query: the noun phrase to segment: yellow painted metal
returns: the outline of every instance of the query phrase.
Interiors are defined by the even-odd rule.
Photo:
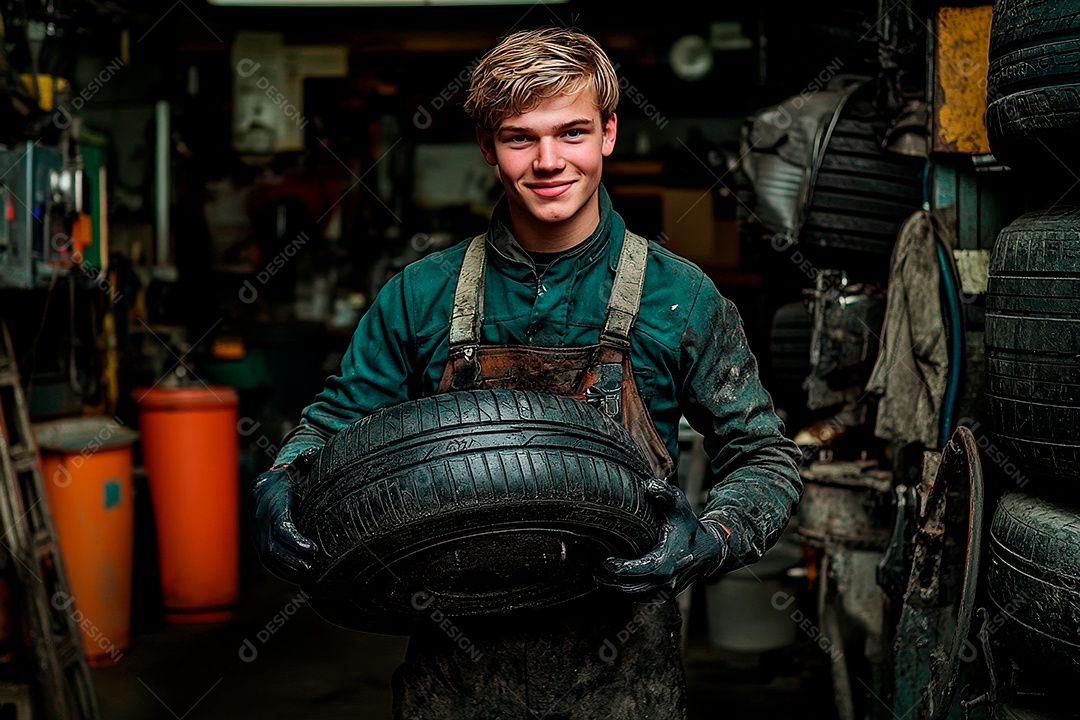
[[[48,75],[32,75],[27,73],[20,76],[27,90],[36,100],[40,108],[48,113],[56,109],[56,102],[59,96],[68,92],[70,85],[66,78]]]
[[[960,153],[977,155],[990,153],[984,120],[986,106],[989,39],[992,15],[991,4],[971,7],[940,7],[937,12],[934,36],[934,83],[932,131],[933,152]]]

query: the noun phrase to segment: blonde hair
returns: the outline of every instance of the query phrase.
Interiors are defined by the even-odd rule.
[[[572,94],[591,84],[595,92],[595,101],[604,125],[613,116],[619,97],[619,84],[615,70],[605,52],[593,38],[581,32],[554,27],[514,32],[502,38],[480,61],[472,74],[464,108],[484,132],[492,132],[500,121],[509,116],[523,113],[535,108],[543,99],[565,94]]]

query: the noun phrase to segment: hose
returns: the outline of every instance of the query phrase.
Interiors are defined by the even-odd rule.
[[[940,233],[935,232],[938,258],[944,286],[945,301],[948,320],[947,326],[948,344],[948,366],[947,385],[942,407],[941,420],[941,448],[945,447],[954,429],[964,354],[964,328],[960,307],[956,268],[951,255],[951,249],[947,248]]]

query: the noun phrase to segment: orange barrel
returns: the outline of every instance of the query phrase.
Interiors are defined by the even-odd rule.
[[[229,619],[239,595],[239,461],[237,420],[238,394],[227,386],[196,386],[192,387],[136,389],[133,394],[138,403],[143,456],[157,528],[159,564],[166,620],[174,622],[205,622]]]
[[[116,419],[103,417],[80,417],[35,424],[34,433],[43,455],[44,482],[71,596],[55,596],[49,599],[58,611],[71,614],[81,631],[84,648],[91,665],[99,666],[118,661],[130,642],[134,513],[132,473],[132,445],[139,436]]]

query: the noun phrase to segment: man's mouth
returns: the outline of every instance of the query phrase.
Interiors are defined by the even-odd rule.
[[[563,181],[561,182],[539,183],[531,183],[526,185],[535,193],[544,197],[555,197],[560,195],[570,188],[573,183],[572,181]]]

